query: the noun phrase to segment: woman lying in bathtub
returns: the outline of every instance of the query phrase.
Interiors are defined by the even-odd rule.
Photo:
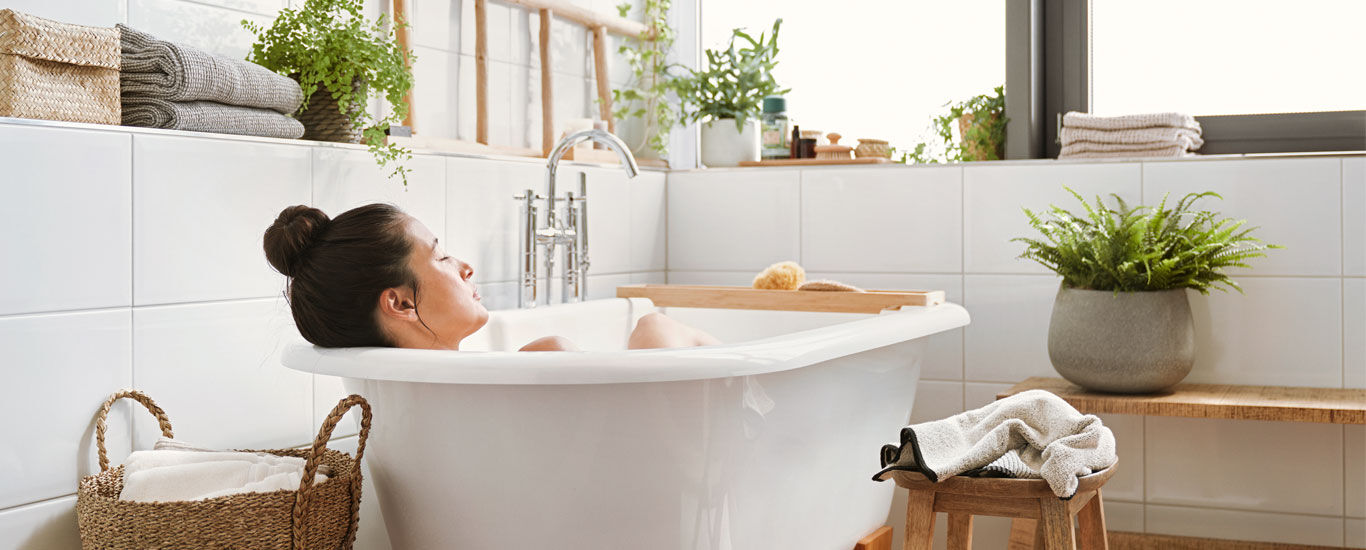
[[[387,204],[372,204],[349,210],[332,219],[320,210],[302,205],[285,208],[264,234],[264,250],[270,265],[289,278],[287,294],[298,330],[307,341],[322,347],[387,347],[458,350],[461,341],[485,325],[489,316],[471,279],[474,272],[470,265],[448,255],[426,225]],[[716,338],[655,312],[640,319],[628,340],[629,349],[684,347],[717,344]],[[524,345],[519,351],[575,351],[577,347],[564,337],[548,335]]]

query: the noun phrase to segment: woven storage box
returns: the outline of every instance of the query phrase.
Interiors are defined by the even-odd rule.
[[[28,15],[4,8],[0,13],[0,116],[120,125],[120,91],[119,86],[120,44],[118,30],[60,23]]]
[[[174,436],[165,412],[143,393],[130,390],[115,393],[104,403],[97,416],[96,439],[101,472],[80,480],[76,512],[83,549],[138,549],[147,548],[336,550],[352,548],[357,528],[362,479],[360,465],[372,417],[368,402],[355,394],[341,400],[325,420],[310,450],[285,449],[254,451],[306,459],[300,490],[240,494],[196,501],[174,502],[138,502],[118,500],[123,487],[123,466],[110,468],[104,441],[107,415],[116,400],[126,397],[142,403],[157,419],[164,437]],[[354,405],[363,409],[356,458],[325,447],[336,424]],[[311,483],[322,463],[330,466],[332,474],[324,483]]]

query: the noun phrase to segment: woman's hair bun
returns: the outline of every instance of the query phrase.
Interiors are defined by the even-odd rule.
[[[296,276],[300,259],[304,257],[322,235],[330,223],[330,219],[322,210],[304,205],[286,207],[264,234],[264,250],[268,261],[279,272],[290,277]]]

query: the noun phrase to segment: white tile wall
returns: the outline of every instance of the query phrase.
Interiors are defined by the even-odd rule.
[[[918,170],[837,169],[802,171],[801,239],[803,265],[810,270],[894,272],[960,272],[962,268],[962,169],[956,166]]]
[[[1353,519],[1349,518],[1345,520],[1345,547],[1350,548],[1366,548],[1366,519]]]
[[[788,260],[800,260],[800,229],[799,214],[800,172],[795,170],[772,170],[756,171],[736,170],[711,173],[701,171],[671,174],[668,189],[668,264],[671,270],[751,270],[755,273],[773,263]]]
[[[997,395],[1009,389],[1013,384],[970,382],[964,384],[964,409],[969,410],[979,408],[987,405],[993,402],[997,399]]]
[[[619,170],[574,168],[560,171],[558,175],[557,193],[573,192],[577,197],[580,193],[580,174],[587,174],[588,209],[590,274],[626,273],[632,270],[631,254],[634,249],[631,207],[635,181],[627,179],[624,173]]]
[[[811,271],[807,274],[809,280],[828,278],[869,289],[899,289],[944,290],[948,301],[963,304],[962,279],[961,275],[860,273],[842,273]],[[963,334],[965,329],[960,328],[933,335],[928,340],[925,360],[921,372],[921,378],[935,380],[963,380]]]
[[[134,301],[135,305],[274,296],[283,292],[283,278],[270,269],[262,252],[262,234],[285,206],[310,203],[310,151],[308,147],[172,136],[137,135],[133,144],[133,217]]]
[[[76,515],[75,511],[76,497],[72,496],[30,504],[24,506],[0,511],[0,547],[28,550],[68,550],[81,547],[81,543],[76,526]]]
[[[965,378],[971,380],[1016,382],[1032,376],[1057,376],[1047,354],[1047,335],[1053,300],[1059,286],[1059,278],[1052,275],[1010,276],[1004,275],[969,275],[964,276],[964,304],[974,320],[965,329]]]
[[[161,39],[183,43],[217,55],[234,59],[243,59],[249,52],[255,37],[239,23],[244,19],[267,28],[273,23],[274,12],[264,13],[255,13],[209,5],[205,3],[179,0],[127,0],[127,16],[129,26],[151,34]]]
[[[754,278],[758,271],[676,271],[671,268],[667,275],[668,284],[703,285],[718,285],[747,286],[751,285]]]
[[[447,251],[474,266],[476,282],[483,283],[515,280],[518,272],[520,203],[512,197],[532,188],[538,194],[545,194],[544,167],[528,163],[492,163],[471,159],[447,158],[446,235]],[[487,304],[490,296],[481,290]],[[597,235],[590,235],[590,246]]]
[[[1344,426],[1344,467],[1345,513],[1346,517],[1366,518],[1366,426],[1356,425]]]
[[[414,87],[412,91],[415,117],[414,132],[424,137],[457,138],[458,91],[460,82],[460,55],[421,46],[414,46],[413,50],[416,57],[413,67]]]
[[[1343,439],[1341,426],[1324,424],[1157,417],[1147,417],[1144,441],[1147,461],[1145,487],[1147,503],[1338,516],[1343,515]]]
[[[1196,364],[1188,380],[1192,382],[1325,387],[1340,387],[1342,382],[1342,306],[1341,281],[1334,278],[1295,278],[1243,277],[1240,282],[1246,294],[1216,291],[1205,297],[1191,291],[1191,305],[1197,333]]]
[[[0,279],[6,283],[0,293],[0,314],[122,306],[131,304],[131,140],[128,135],[80,130],[0,126],[0,150],[5,151],[5,198],[0,205],[0,257]],[[72,150],[80,150],[81,162],[72,162]]]
[[[1358,278],[1344,278],[1343,283],[1343,348],[1344,352],[1343,363],[1344,367],[1343,386],[1347,388],[1366,388],[1366,279]]]
[[[910,418],[910,423],[915,424],[945,418],[963,411],[963,382],[922,380],[917,384],[915,398]]]
[[[367,151],[335,148],[319,148],[312,151],[313,188],[312,193],[313,205],[334,217],[350,209],[366,204],[381,202],[396,205],[428,227],[436,235],[444,235],[445,228],[446,159],[435,155],[416,155],[404,165],[412,171],[407,177],[407,187],[396,177],[389,179],[389,168],[381,169]]]
[[[1366,158],[1344,158],[1342,162],[1343,180],[1342,195],[1343,245],[1343,259],[1344,275],[1366,276]]]
[[[1210,538],[1215,538],[1330,546],[1341,546],[1343,518],[1305,515],[1266,513],[1179,506],[1149,505],[1145,506],[1145,523],[1147,533]]]
[[[156,399],[169,415],[178,438],[211,448],[281,448],[311,441],[316,431],[312,411],[312,376],[284,368],[278,357],[284,346],[299,339],[283,299],[258,300],[139,308],[133,311],[135,383],[137,387]],[[159,434],[154,420],[144,414],[134,425],[137,448],[150,448]]]
[[[629,253],[631,271],[661,271],[667,268],[667,209],[666,178],[663,173],[653,172],[643,172],[629,181],[630,204],[628,210],[630,217],[630,233],[631,247]],[[595,214],[596,198],[590,201],[590,217]]]
[[[58,21],[80,25],[109,27],[126,21],[127,7],[125,0],[71,0],[60,2],[49,0],[13,0],[6,3],[5,7],[21,12]]]
[[[1104,424],[1112,430],[1117,443],[1117,452],[1120,462],[1114,475],[1104,486],[1104,498],[1142,503],[1144,499],[1144,478],[1145,452],[1144,417],[1132,415],[1110,414],[1099,415]]]
[[[1091,202],[1098,195],[1111,202],[1110,193],[1118,194],[1131,204],[1137,204],[1141,196],[1141,165],[1136,163],[1069,164],[1042,163],[1026,165],[967,166],[963,168],[964,224],[964,271],[971,273],[1047,273],[1044,268],[1033,262],[1015,259],[1023,249],[1023,244],[1011,242],[1012,238],[1036,235],[1021,208],[1028,208],[1038,213],[1053,204],[1075,212],[1083,208],[1063,187],[1069,187]]]
[[[5,350],[4,368],[0,370],[0,386],[8,389],[0,403],[0,442],[0,505],[0,509],[74,493],[78,478],[98,471],[93,441],[95,411],[113,390],[133,385],[131,314],[125,309],[50,315],[19,316],[0,318],[0,349]],[[119,460],[129,451],[131,430],[126,404],[111,411],[107,441],[112,459]]]
[[[1107,487],[1103,492],[1103,503],[1106,525],[1108,531],[1144,532],[1144,507],[1141,503],[1118,501],[1112,498]]]
[[[1251,260],[1252,273],[1259,275],[1340,275],[1342,270],[1340,209],[1341,193],[1341,160],[1334,158],[1313,158],[1309,159],[1271,159],[1201,162],[1157,162],[1144,164],[1143,176],[1144,204],[1156,204],[1167,193],[1172,203],[1189,192],[1217,191],[1224,199],[1209,198],[1196,203],[1199,208],[1217,211],[1229,217],[1248,220],[1248,227],[1258,227],[1253,236],[1287,248],[1269,252],[1268,257]],[[1240,268],[1229,273],[1244,273]]]

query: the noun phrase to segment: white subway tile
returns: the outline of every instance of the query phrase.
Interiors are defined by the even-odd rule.
[[[1342,158],[1342,181],[1343,259],[1344,274],[1366,277],[1366,158]]]
[[[1116,440],[1118,463],[1114,474],[1104,487],[1104,496],[1108,499],[1142,502],[1144,498],[1144,416],[1113,414],[1098,414],[1104,425],[1110,428]]]
[[[964,383],[964,410],[974,410],[988,405],[997,400],[997,395],[1010,389],[1014,385],[1012,384],[969,382]]]
[[[1057,376],[1047,353],[1047,336],[1054,298],[1058,290],[1059,278],[1049,275],[965,275],[964,304],[972,316],[972,323],[966,327],[964,340],[965,380],[1017,382],[1032,376]]]
[[[262,234],[285,206],[309,203],[311,194],[310,175],[310,148],[183,137],[139,135],[134,138],[133,252],[134,268],[133,298],[135,305],[270,296],[279,294],[284,288],[283,278],[270,268],[262,251]]]
[[[617,287],[633,284],[632,274],[626,273],[617,273],[619,274],[599,275],[592,275],[588,277],[588,292],[586,298],[588,300],[593,300],[615,298]]]
[[[1268,252],[1268,257],[1249,260],[1252,275],[1339,275],[1342,269],[1341,252],[1342,241],[1341,210],[1341,160],[1332,158],[1267,159],[1199,162],[1153,162],[1144,164],[1144,204],[1157,204],[1166,193],[1170,205],[1188,193],[1210,191],[1218,192],[1224,200],[1209,198],[1196,202],[1196,208],[1219,212],[1226,216],[1247,221],[1246,227],[1259,227],[1252,235],[1267,242],[1287,247]],[[1241,268],[1233,268],[1230,273],[1249,273]]]
[[[668,195],[669,269],[690,270],[752,270],[756,273],[773,263],[788,260],[800,261],[800,172],[793,170],[754,170],[704,171],[674,173],[669,176]]]
[[[700,285],[750,286],[758,271],[753,272],[743,271],[678,271],[670,270],[667,274],[667,284]]]
[[[1143,503],[1133,502],[1117,501],[1111,498],[1107,482],[1107,488],[1102,489],[1103,506],[1107,531],[1120,531],[1138,533],[1144,532],[1144,507]]]
[[[345,390],[342,379],[338,377],[322,375],[312,375],[312,402],[311,433],[315,434],[323,422],[340,400],[348,396],[349,392]],[[358,409],[354,409],[344,416],[343,420],[336,425],[333,432],[333,437],[337,438],[355,435],[359,430],[359,416]]]
[[[410,21],[410,34],[413,47],[437,49],[456,53],[460,51],[463,37],[462,28],[462,6],[467,5],[472,6],[472,0],[467,0],[458,4],[451,0],[410,0],[408,6]],[[470,40],[472,54],[473,36]]]
[[[132,347],[131,314],[127,309],[107,311],[0,318],[0,349],[5,350],[0,377],[0,386],[10,390],[0,402],[0,441],[5,441],[0,454],[0,509],[74,493],[80,477],[98,472],[93,440],[95,412],[109,395],[132,384]],[[107,440],[110,459],[118,462],[129,452],[131,431],[127,403],[111,410]]]
[[[22,126],[0,126],[0,149],[5,152],[6,183],[0,207],[0,257],[5,258],[0,273],[6,288],[0,292],[0,314],[118,306],[131,304],[132,226],[131,137],[115,133]],[[73,152],[79,154],[80,162],[72,162]]]
[[[193,0],[195,2],[243,11],[247,11],[266,16],[274,17],[281,8],[287,7],[288,0]]]
[[[1186,381],[1196,383],[1217,383],[1327,387],[1340,387],[1342,383],[1342,297],[1339,279],[1245,277],[1238,281],[1246,293],[1213,291],[1207,296],[1189,292],[1196,333],[1196,364]]]
[[[37,503],[21,507],[0,511],[0,547],[27,550],[69,550],[81,547],[75,507],[77,498],[73,495],[67,497]]]
[[[100,27],[111,27],[118,23],[126,22],[126,2],[121,0],[68,0],[60,2],[49,0],[13,0],[6,3],[6,8],[36,16],[66,23]]]
[[[480,284],[479,289],[482,298],[482,302],[488,310],[513,309],[517,308],[517,295],[520,286],[514,282],[499,282],[499,283]]]
[[[557,71],[553,75],[553,86],[554,132],[556,139],[567,132],[569,120],[575,119],[598,118],[598,111],[591,103],[596,96],[590,80],[580,76]]]
[[[266,15],[250,15],[242,12],[199,3],[176,0],[128,0],[128,25],[163,40],[173,41],[201,49],[209,53],[231,59],[244,59],[256,38],[239,23],[244,19],[262,27],[269,28],[274,17]]]
[[[963,412],[963,382],[924,380],[924,374],[922,369],[922,379],[917,383],[915,398],[909,422],[915,424],[941,419]]]
[[[1343,518],[1318,516],[1285,514],[1155,505],[1150,504],[1145,507],[1146,533],[1194,537],[1331,546],[1341,546]]]
[[[1352,278],[1344,278],[1343,283],[1343,354],[1343,386],[1348,388],[1366,389],[1366,279]]]
[[[539,194],[545,194],[545,167],[538,164],[459,158],[448,158],[446,166],[446,228],[444,241],[450,253],[472,265],[475,271],[475,280],[481,284],[492,282],[515,280],[518,274],[521,227],[521,201],[512,198],[530,189]],[[491,295],[481,290],[487,308]],[[562,176],[559,183],[566,184],[572,180]],[[577,191],[577,180],[572,187]]]
[[[401,178],[389,176],[394,166],[380,168],[370,152],[336,148],[317,148],[312,151],[313,205],[333,217],[353,208],[372,203],[389,203],[397,206],[426,225],[436,236],[445,234],[446,159],[435,155],[417,155],[402,164],[411,171],[407,176],[406,188]]]
[[[460,57],[456,54],[420,46],[413,47],[416,58],[412,68],[414,79],[412,94],[415,105],[414,114],[414,133],[422,137],[456,139],[458,134],[456,117],[460,112]],[[471,94],[469,101],[474,101]],[[472,82],[469,87],[473,90]]]
[[[511,62],[517,65],[532,67],[539,67],[539,15],[538,10],[516,9],[511,12],[509,20],[510,56]]]
[[[1037,213],[1054,204],[1078,214],[1083,208],[1063,187],[1068,186],[1091,202],[1099,194],[1113,206],[1112,193],[1116,193],[1132,204],[1139,203],[1141,187],[1141,169],[1138,163],[1073,164],[1050,164],[1035,165],[964,166],[963,171],[964,193],[964,270],[970,273],[1048,273],[1046,269],[1034,262],[1016,258],[1024,249],[1023,243],[1011,242],[1012,238],[1036,236],[1021,208],[1028,208]]]
[[[486,35],[487,53],[490,59],[500,61],[509,61],[511,57],[511,45],[509,31],[511,24],[511,7],[495,2],[486,2]],[[460,11],[458,19],[460,31],[458,39],[460,46],[459,53],[470,56],[475,54],[476,37],[474,0],[460,0]]]
[[[511,129],[510,146],[529,148],[543,150],[543,135],[541,123],[542,119],[541,114],[542,108],[539,70],[521,65],[514,65],[510,67],[509,98],[511,109],[510,125]]]
[[[178,438],[212,448],[274,448],[295,446],[311,442],[317,430],[312,418],[312,379],[309,374],[284,368],[278,357],[285,346],[301,340],[283,300],[271,299],[232,302],[141,308],[133,311],[134,337],[134,379],[137,387],[155,399],[167,411]],[[159,434],[155,422],[143,414],[134,425],[136,448],[149,449]]]
[[[476,73],[473,55],[458,55],[458,79],[454,86],[447,87],[442,91],[450,97],[456,97],[456,117],[452,124],[456,131],[455,137],[461,140],[472,142],[477,140],[477,98]]]
[[[868,289],[883,290],[944,290],[948,301],[962,304],[962,276],[956,275],[845,273],[812,271],[807,273],[808,280],[823,279],[832,279]],[[921,379],[946,380],[963,380],[963,327],[929,336],[926,355],[921,372]]]
[[[488,90],[489,144],[499,146],[508,146],[513,145],[515,130],[512,112],[515,107],[512,101],[511,87],[512,83],[513,67],[505,62],[491,60],[488,64],[488,77],[489,81]],[[489,6],[497,5],[490,1]]]
[[[1345,542],[1344,546],[1348,548],[1366,548],[1366,519],[1355,519],[1349,518],[1345,520],[1345,528],[1344,530]]]
[[[1344,425],[1345,474],[1344,487],[1346,495],[1345,504],[1345,516],[1359,518],[1366,518],[1366,426],[1356,425]]]
[[[667,216],[666,177],[664,173],[656,172],[642,172],[628,182],[630,193],[630,232],[631,236],[630,267],[631,271],[655,271],[667,269]]]
[[[551,60],[556,73],[564,74],[578,77],[591,76],[591,49],[590,35],[585,26],[557,19],[551,24]],[[557,86],[556,94],[561,90]]]
[[[587,174],[589,260],[591,273],[596,274],[626,273],[632,271],[631,253],[634,247],[632,226],[632,197],[635,181],[627,179],[619,168],[604,169],[594,168],[565,167],[558,172],[558,194],[572,192],[576,195],[580,195],[580,174]]]
[[[816,169],[803,171],[801,177],[802,231],[802,256],[804,265],[811,270],[897,272],[957,272],[962,270],[962,169],[956,166],[900,170],[874,169]]]
[[[1147,503],[1260,511],[1341,516],[1344,512],[1342,427],[1333,425],[1258,421],[1163,417],[1147,417],[1145,435],[1146,468],[1145,485]]]

